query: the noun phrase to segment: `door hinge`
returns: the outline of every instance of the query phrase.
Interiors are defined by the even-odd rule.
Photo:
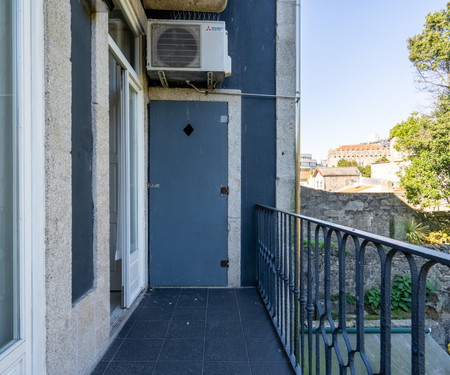
[[[229,195],[229,187],[227,186],[221,186],[220,189],[220,194],[223,195]]]
[[[229,268],[229,261],[227,260],[221,260],[220,263],[220,267],[225,268]]]

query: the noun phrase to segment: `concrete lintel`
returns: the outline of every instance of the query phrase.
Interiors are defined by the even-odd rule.
[[[207,12],[220,13],[225,9],[227,4],[227,0],[144,0],[143,2],[145,9],[166,10],[192,11],[199,12]]]

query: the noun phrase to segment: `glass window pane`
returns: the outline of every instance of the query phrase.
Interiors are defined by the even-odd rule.
[[[123,15],[122,10],[118,7],[116,5],[112,12],[109,13],[109,34],[117,45],[135,71],[137,71],[137,57],[136,55],[137,39],[132,31]]]
[[[138,153],[137,130],[137,94],[130,86],[129,101],[129,126],[130,148],[129,146],[130,154],[130,252],[132,253],[138,249],[138,194]]]
[[[11,343],[18,339],[19,333],[18,258],[17,229],[17,170],[16,99],[15,87],[16,79],[15,69],[16,65],[15,37],[15,5],[13,0],[0,0],[0,48],[1,52],[0,57],[0,352],[4,351]]]

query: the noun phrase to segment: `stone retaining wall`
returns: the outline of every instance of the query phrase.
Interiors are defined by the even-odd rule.
[[[396,195],[392,193],[341,193],[329,192],[303,187],[301,189],[301,214],[307,216],[366,231],[383,236],[390,237],[390,222],[393,222],[396,234],[400,232],[400,223],[406,218],[412,218],[415,214],[415,210],[408,205]]]

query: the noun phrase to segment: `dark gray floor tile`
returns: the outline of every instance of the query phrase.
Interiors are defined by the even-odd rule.
[[[180,296],[198,296],[204,298],[206,298],[208,293],[208,288],[182,288],[181,291]]]
[[[236,306],[232,306],[216,307],[208,306],[207,315],[207,319],[213,321],[233,321],[237,322],[240,321],[239,311],[238,310]]]
[[[223,298],[215,297],[214,298],[208,297],[208,307],[228,307],[230,306],[237,307],[237,302],[235,297],[233,296],[228,296]]]
[[[164,340],[162,339],[130,339],[126,338],[114,357],[112,361],[127,362],[151,362],[157,360]]]
[[[137,320],[132,327],[129,332],[127,338],[165,338],[169,324],[170,320]]]
[[[243,309],[239,308],[241,320],[244,321],[263,321],[267,320],[270,321],[270,317],[264,307],[259,308]]]
[[[294,375],[295,373],[291,366],[290,362],[264,362],[251,362],[252,374],[255,375],[274,375],[272,374],[281,375]]]
[[[257,296],[259,295],[257,289],[253,287],[249,287],[247,288],[239,288],[235,289],[236,296],[239,298],[240,297],[250,297]]]
[[[134,313],[134,320],[171,320],[174,310],[174,306],[145,306],[138,311]]]
[[[208,299],[213,298],[219,297],[222,298],[232,297],[235,298],[235,290],[237,289],[219,288],[212,288],[208,290]]]
[[[102,361],[98,363],[94,370],[91,374],[92,375],[103,375],[105,371],[109,364],[109,361]]]
[[[236,297],[234,289],[210,289],[208,295],[208,305],[236,305],[237,303]]]
[[[274,362],[280,361],[282,362],[287,360],[284,350],[278,340],[274,339],[263,339],[247,338],[246,341],[250,361],[264,361],[268,359]]]
[[[175,306],[177,302],[179,297],[177,296],[171,296],[167,297],[163,296],[164,297],[156,296],[151,296],[141,302],[142,306],[148,306],[146,307],[157,306],[170,306],[174,307]]]
[[[119,333],[117,337],[120,338],[125,338],[128,334],[133,325],[135,320],[133,319],[134,320],[129,319],[124,325]]]
[[[241,362],[205,362],[204,367],[203,375],[251,375],[250,364],[246,360]]]
[[[221,339],[232,338],[243,339],[243,334],[242,327],[240,322],[230,322],[212,321],[208,320],[206,326],[206,338],[214,338]]]
[[[178,362],[171,361],[169,362],[165,362],[159,361],[154,371],[153,375],[202,375],[202,361],[192,362],[184,362],[186,361]]]
[[[176,308],[173,316],[173,320],[177,320],[177,321],[181,320],[188,321],[204,321],[206,318],[206,307],[187,307],[181,306]]]
[[[154,288],[150,290],[148,294],[151,296],[166,297],[176,297],[180,296],[181,288]]]
[[[156,362],[111,362],[106,371],[103,375],[125,375],[123,374],[132,375],[151,375],[155,367]]]
[[[206,338],[205,357],[205,361],[248,361],[248,358],[245,346],[245,343],[243,339],[212,339]]]
[[[175,320],[171,322],[167,336],[169,338],[204,338],[205,332],[205,321],[195,321]]]
[[[244,305],[239,305],[239,310],[241,313],[242,314],[251,314],[258,313],[263,311],[266,312],[266,309],[264,305],[251,304],[248,304]]]
[[[275,339],[277,338],[277,334],[273,326],[273,323],[268,319],[258,320],[260,321],[245,320],[242,322],[244,337],[247,338],[258,338]]]
[[[124,340],[120,338],[116,338],[110,346],[102,358],[102,361],[108,361],[112,360],[112,359],[122,344]]]
[[[240,307],[254,306],[259,307],[264,307],[265,305],[263,300],[256,296],[257,297],[248,297],[244,298],[242,297],[237,300]]]
[[[189,339],[167,338],[164,343],[160,356],[160,361],[201,361],[203,358],[204,339]]]
[[[177,306],[192,307],[202,307],[206,306],[207,300],[206,296],[207,295],[203,296],[200,294],[195,294],[191,295],[181,295],[178,300]]]

